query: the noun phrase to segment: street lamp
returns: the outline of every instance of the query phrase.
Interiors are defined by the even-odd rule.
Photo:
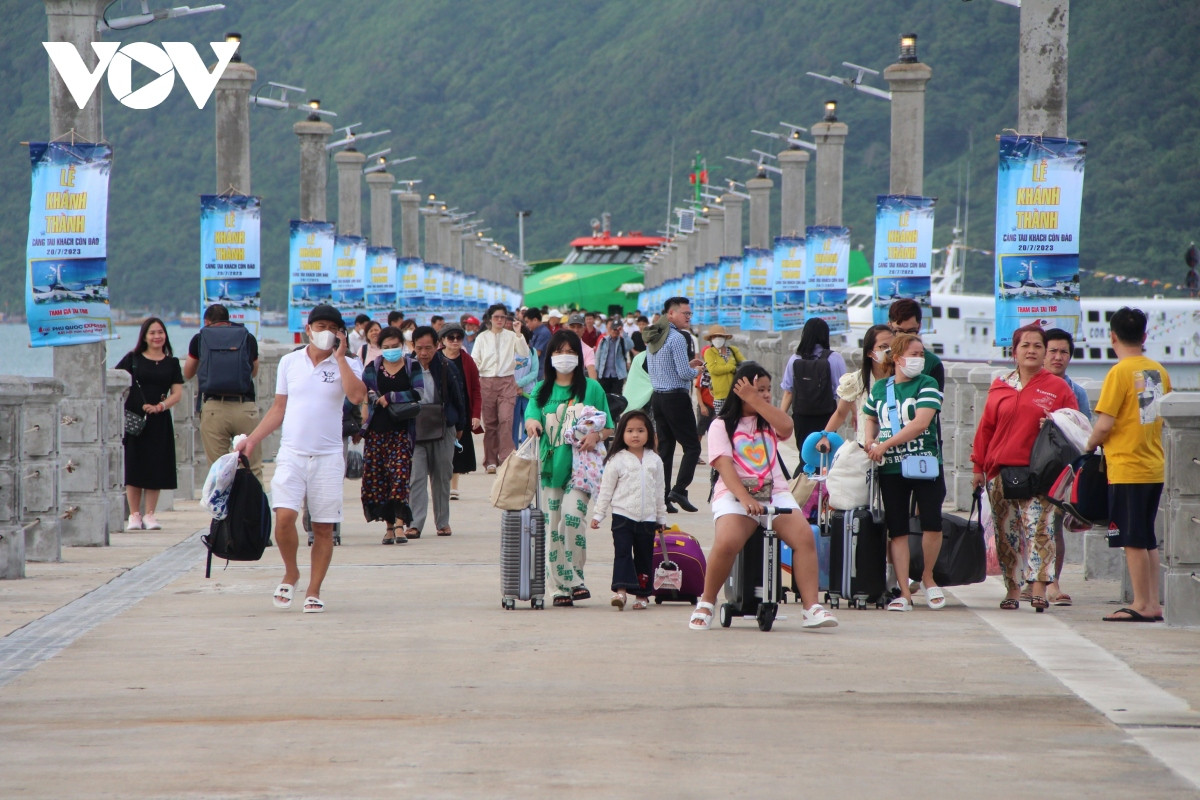
[[[824,104],[824,113],[823,122],[836,122],[837,118],[836,114],[837,110],[837,100],[827,100]]]
[[[917,34],[913,33],[907,33],[900,36],[900,46],[899,63],[918,63],[917,48]]]
[[[224,10],[225,4],[215,4],[193,8],[186,6],[150,11],[148,0],[141,0],[141,14],[122,17],[110,20],[103,15],[97,24],[97,30],[101,31],[112,30],[123,30],[141,26],[165,19],[178,18],[215,11]],[[231,41],[228,34],[225,41]]]
[[[519,246],[519,259],[523,264],[525,260],[524,235],[524,219],[532,215],[531,210],[518,210],[516,213],[518,220]]]

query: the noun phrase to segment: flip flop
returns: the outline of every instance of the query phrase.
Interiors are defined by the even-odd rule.
[[[1118,622],[1132,622],[1151,623],[1159,621],[1157,618],[1145,616],[1130,608],[1121,608],[1109,615],[1102,618],[1103,621]],[[1128,616],[1114,616],[1118,614],[1125,614]]]
[[[316,597],[306,597],[303,609],[303,613],[323,613],[325,609],[323,601]]]
[[[945,607],[946,603],[946,599],[944,593],[940,587],[934,586],[925,588],[928,607],[933,610],[939,610]]]
[[[1070,595],[1064,592],[1060,592],[1053,597],[1048,598],[1050,603],[1055,606],[1072,606],[1072,599]]]
[[[282,583],[277,587],[273,596],[273,603],[275,607],[283,609],[290,609],[293,599],[294,585]]]

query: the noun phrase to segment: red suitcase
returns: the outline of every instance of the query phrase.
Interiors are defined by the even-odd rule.
[[[666,601],[695,603],[703,593],[706,571],[706,561],[702,548],[697,540],[689,534],[669,530],[656,537],[651,568],[651,576],[663,561],[662,542],[665,542],[668,560],[679,566],[683,573],[681,586],[678,590],[666,588],[652,592],[656,603],[660,604]]]

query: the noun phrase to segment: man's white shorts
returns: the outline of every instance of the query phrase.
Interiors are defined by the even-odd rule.
[[[714,500],[711,506],[713,514],[715,520],[725,515],[733,514],[749,516],[747,510],[736,498],[732,492],[728,492],[720,498]],[[786,491],[773,494],[771,505],[779,508],[800,509],[791,493]]]
[[[275,471],[271,481],[271,504],[274,509],[285,508],[301,512],[306,496],[311,521],[321,523],[336,523],[342,521],[343,492],[345,458],[341,452],[311,456],[300,454],[286,447],[280,447],[276,459]]]

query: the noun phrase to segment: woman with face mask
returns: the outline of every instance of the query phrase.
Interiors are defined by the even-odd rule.
[[[540,436],[541,481],[547,505],[549,541],[546,546],[547,578],[554,586],[553,605],[570,606],[591,596],[584,582],[584,567],[586,556],[586,518],[590,495],[580,487],[581,481],[574,473],[574,447],[586,450],[594,449],[598,443],[611,437],[614,425],[609,411],[606,393],[597,380],[587,378],[582,359],[582,343],[576,333],[561,328],[548,342],[547,351],[550,355],[545,370],[545,379],[533,388],[525,414],[525,425],[528,436]],[[576,404],[592,407],[605,415],[605,428],[588,434],[575,446],[565,440],[563,426],[569,407]]]
[[[407,370],[401,332],[390,325],[378,334],[379,354],[363,371],[363,380],[368,388],[361,493],[364,514],[368,522],[380,520],[386,523],[386,534],[382,541],[383,545],[406,544],[408,539],[402,533],[397,536],[396,527],[404,528],[411,522],[412,516],[409,506],[410,480],[414,447],[411,421],[395,421],[387,408],[392,403],[412,402],[416,399]]]
[[[907,577],[909,569],[909,520],[913,501],[917,502],[921,526],[924,567],[922,581],[929,609],[938,610],[945,606],[945,594],[933,580],[933,570],[942,544],[941,508],[946,492],[935,419],[941,408],[942,396],[934,379],[924,373],[924,345],[916,334],[897,334],[892,341],[883,365],[892,375],[875,383],[862,409],[865,419],[865,447],[870,458],[878,464],[879,482],[893,565],[899,580],[900,595],[886,606],[889,611],[906,612],[914,609]]]
[[[1027,482],[1032,448],[1043,421],[1050,412],[1062,408],[1078,408],[1074,394],[1065,381],[1044,369],[1046,333],[1038,326],[1025,326],[1014,331],[1012,351],[1016,369],[991,384],[972,447],[973,487],[977,489],[986,485],[996,529],[997,552],[1007,594],[999,608],[1016,611],[1024,598],[1040,613],[1049,605],[1045,589],[1053,574],[1056,552],[1052,524],[1054,508],[1044,496],[1033,494],[1030,486],[1011,485],[1011,478],[1024,478]],[[1027,555],[1022,563],[1022,544]]]
[[[875,325],[867,330],[863,338],[862,368],[843,374],[836,390],[838,398],[837,408],[824,427],[822,438],[818,441],[817,448],[820,452],[828,452],[830,448],[827,434],[836,432],[853,412],[857,442],[862,445],[865,441],[865,420],[862,408],[869,395],[871,389],[876,382],[887,377],[889,373],[886,364],[894,334],[887,325]]]
[[[705,363],[705,371],[712,394],[712,416],[719,416],[733,385],[733,377],[740,364],[745,360],[739,349],[731,344],[729,335],[721,325],[712,325],[704,338],[712,345],[701,352]]]
[[[414,320],[408,319],[401,323],[399,329],[403,337],[402,348],[404,349],[406,356],[411,356],[414,354],[413,339],[413,334],[417,326]]]

